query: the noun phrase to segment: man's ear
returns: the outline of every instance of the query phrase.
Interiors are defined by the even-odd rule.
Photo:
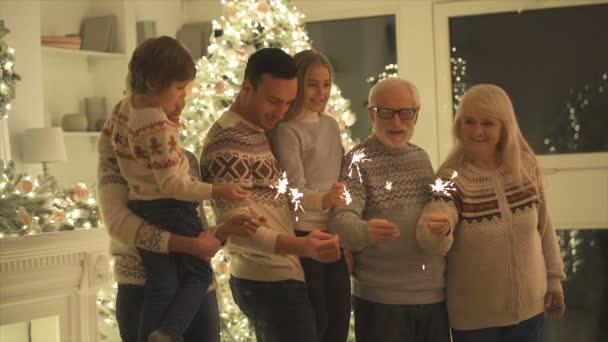
[[[241,89],[241,93],[246,97],[253,88],[253,86],[251,83],[248,79],[246,79],[242,82]]]
[[[373,108],[372,107],[368,107],[368,111],[372,125],[375,121],[375,116],[374,112],[375,112]]]

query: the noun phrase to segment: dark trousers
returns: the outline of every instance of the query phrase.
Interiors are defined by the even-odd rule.
[[[153,331],[158,329],[178,339],[184,334],[199,309],[203,297],[212,281],[212,270],[209,263],[202,261],[191,255],[170,253],[166,254],[155,253],[139,249],[146,275],[146,281],[143,306],[143,315],[141,320],[140,341],[147,341],[148,335]],[[128,207],[137,215],[143,218],[149,223],[176,234],[192,237],[198,236],[203,229],[197,210],[197,203],[179,201],[171,199],[162,199],[150,201],[129,201]]]
[[[255,331],[257,342],[306,342],[317,341],[315,318],[306,287],[304,282],[294,280],[278,281],[257,281],[242,279],[231,275],[230,286],[235,302],[243,313],[251,322]]]
[[[348,337],[349,325],[351,313],[350,295],[351,291],[349,270],[343,255],[339,260],[331,263],[322,263],[310,258],[300,258],[305,273],[306,283],[310,300],[312,304],[316,319],[318,339],[319,342],[345,342]],[[296,231],[296,236],[305,236],[310,232]]]
[[[116,299],[116,317],[122,342],[137,342],[144,298],[144,286],[125,284],[119,284]],[[184,342],[220,342],[220,327],[218,305],[215,291],[204,293],[199,309],[190,326],[184,335]]]
[[[452,330],[453,342],[543,342],[544,312],[527,320],[523,321],[518,324],[509,326],[482,329],[472,330]]]
[[[403,305],[383,304],[369,301],[353,296],[353,306],[355,318],[355,333],[357,342],[401,342],[405,341],[412,342],[450,342],[450,333],[447,312],[445,303],[441,303],[418,305]]]

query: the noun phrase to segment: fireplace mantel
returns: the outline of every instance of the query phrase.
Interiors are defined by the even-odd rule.
[[[59,316],[60,341],[98,341],[96,296],[97,290],[111,280],[110,259],[108,251],[109,239],[106,231],[101,228],[50,233],[18,237],[0,238],[0,325],[9,324],[51,316]]]

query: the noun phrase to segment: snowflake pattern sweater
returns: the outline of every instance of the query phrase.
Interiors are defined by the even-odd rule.
[[[231,273],[240,278],[262,281],[278,281],[291,279],[304,281],[304,275],[298,257],[291,255],[275,255],[275,242],[279,234],[294,235],[292,215],[286,195],[277,195],[277,191],[272,186],[277,184],[281,173],[280,167],[271,150],[270,143],[263,129],[232,112],[227,111],[210,127],[201,155],[201,173],[203,180],[214,184],[223,183],[235,183],[252,191],[251,198],[238,202],[230,202],[223,200],[212,200],[212,205],[219,223],[238,213],[246,213],[265,216],[266,220],[265,224],[259,227],[251,239],[229,237],[226,247],[231,257]]]
[[[561,281],[565,279],[562,261],[555,231],[547,214],[546,204],[542,194],[537,191],[537,180],[525,181],[523,186],[517,186],[508,170],[503,166],[494,171],[482,170],[466,162],[457,168],[458,176],[454,180],[456,190],[451,192],[451,196],[436,197],[426,207],[417,228],[417,236],[420,243],[427,251],[440,255],[447,255],[447,300],[450,325],[457,330],[469,330],[517,324],[544,311],[544,296],[547,290],[561,291]],[[425,215],[438,212],[448,214],[452,229],[448,235],[438,237],[429,232],[425,224]],[[537,175],[536,162],[532,156],[526,155],[521,165],[532,175]],[[453,170],[444,170],[438,175],[448,180]]]

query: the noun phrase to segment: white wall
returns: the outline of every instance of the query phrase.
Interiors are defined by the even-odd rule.
[[[12,31],[5,37],[9,46],[15,49],[15,62],[14,69],[21,77],[16,86],[16,97],[11,104],[13,109],[9,114],[8,123],[10,135],[11,151],[12,158],[16,161],[17,166],[29,172],[38,173],[41,169],[40,165],[25,164],[21,163],[21,152],[19,147],[22,132],[27,128],[44,127],[44,114],[42,100],[42,83],[41,76],[42,72],[40,48],[40,5],[38,1],[5,0],[0,0],[0,16],[5,22],[6,27]]]

